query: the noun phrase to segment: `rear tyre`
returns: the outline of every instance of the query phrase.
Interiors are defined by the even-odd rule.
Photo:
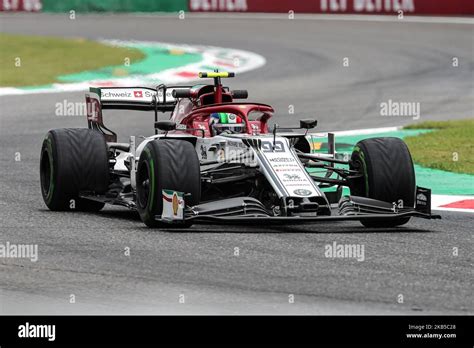
[[[414,207],[415,191],[415,173],[411,156],[407,146],[401,139],[392,137],[376,138],[366,139],[358,142],[354,148],[352,155],[350,168],[358,171],[363,174],[363,178],[357,181],[350,187],[352,195],[361,196],[397,204],[401,204],[405,207]],[[403,218],[368,220],[361,220],[362,224],[367,227],[393,227],[402,225],[407,223],[411,219],[408,217]]]
[[[160,140],[149,141],[141,153],[137,168],[136,182],[137,196],[137,209],[143,222],[149,227],[162,227],[166,228],[179,227],[189,227],[190,225],[160,223],[154,219],[162,214],[163,206],[162,190],[167,189],[191,194],[185,198],[186,205],[191,206],[198,204],[200,202],[201,190],[200,167],[199,161],[194,146],[188,141],[173,139],[158,139]]]
[[[107,191],[109,178],[107,147],[104,137],[99,132],[89,129],[56,129],[48,132],[42,144],[40,163],[40,180],[43,200],[50,210],[59,211],[77,210],[82,211],[99,211],[104,207],[104,203],[79,198],[79,192],[86,191],[103,194]]]

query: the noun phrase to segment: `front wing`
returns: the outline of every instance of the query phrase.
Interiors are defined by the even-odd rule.
[[[264,225],[303,224],[311,224],[320,222],[374,220],[394,220],[406,217],[417,217],[427,219],[441,219],[440,215],[431,215],[430,197],[431,191],[417,186],[416,197],[416,204],[414,208],[408,208],[398,207],[390,203],[377,200],[354,196],[347,196],[339,202],[337,214],[310,216],[302,214],[298,216],[272,216],[271,212],[266,209],[260,201],[250,197],[243,197],[220,200],[201,204],[191,207],[187,207],[180,201],[185,199],[185,195],[181,193],[175,193],[180,199],[176,199],[173,207],[171,198],[164,199],[164,205],[169,204],[166,215],[156,216],[155,220],[172,224],[216,224],[239,225],[260,224]],[[168,189],[166,195],[172,194]]]
[[[238,225],[263,224],[261,225],[307,224],[311,224],[319,222],[328,222],[351,221],[370,220],[389,219],[387,220],[408,217],[416,217],[428,219],[440,219],[441,215],[434,215],[422,213],[414,211],[394,214],[375,214],[344,216],[333,215],[329,216],[303,217],[298,216],[282,217],[273,217],[251,216],[234,217],[200,216],[190,217],[185,219],[186,222],[191,222],[194,224],[207,224]]]

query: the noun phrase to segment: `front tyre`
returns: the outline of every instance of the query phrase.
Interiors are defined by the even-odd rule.
[[[386,137],[384,138],[372,138],[363,140],[357,143],[353,151],[351,159],[350,169],[357,170],[363,175],[362,179],[355,181],[350,187],[352,195],[361,196],[392,203],[406,207],[414,207],[415,193],[416,189],[414,165],[407,146],[401,139],[392,137]],[[393,227],[405,224],[410,220],[409,216],[405,218],[366,220],[362,219],[361,222],[365,227]]]
[[[181,225],[177,225],[162,223],[155,220],[155,216],[161,216],[163,208],[162,190],[165,189],[177,191],[189,194],[185,198],[186,205],[191,206],[196,205],[200,202],[201,190],[200,167],[199,161],[194,146],[188,141],[173,139],[158,139],[147,143],[140,156],[137,168],[136,182],[137,198],[137,209],[143,222],[149,227],[189,227],[191,224]]]
[[[109,177],[107,147],[103,136],[99,132],[85,128],[77,129],[57,129],[49,131],[45,137],[42,145],[40,161],[40,181],[43,200],[50,210],[59,211],[77,210],[82,211],[98,211],[103,208],[104,203],[84,199],[79,197],[80,191],[87,191],[102,194],[107,191]]]

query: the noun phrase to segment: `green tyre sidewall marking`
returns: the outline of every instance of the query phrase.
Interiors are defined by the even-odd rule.
[[[363,170],[365,186],[365,191],[366,197],[369,197],[369,188],[368,179],[367,166],[365,160],[364,154],[361,150],[359,146],[355,146],[353,150],[353,152],[359,153],[358,154],[363,166]]]
[[[149,148],[147,146],[144,150],[144,152],[146,156],[146,160],[147,160],[149,164],[148,169],[149,171],[150,189],[146,207],[144,210],[144,216],[146,219],[150,219],[151,215],[153,214],[152,211],[154,204],[155,185],[155,181],[154,162]]]
[[[49,160],[50,172],[50,180],[48,194],[47,192],[46,198],[47,204],[50,204],[54,193],[54,187],[55,189],[54,180],[54,168],[52,144],[52,140],[50,136],[49,134],[45,140],[46,144],[46,152],[48,156]],[[44,156],[44,151],[43,154]]]

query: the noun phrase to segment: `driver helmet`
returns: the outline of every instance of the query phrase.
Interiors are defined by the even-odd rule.
[[[214,135],[218,135],[225,131],[228,133],[243,133],[245,130],[245,125],[242,120],[242,118],[232,113],[226,113],[220,112],[222,113],[212,113],[209,120],[210,124],[210,127],[213,131]]]

